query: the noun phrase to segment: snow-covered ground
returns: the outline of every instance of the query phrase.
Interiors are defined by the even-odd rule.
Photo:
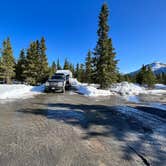
[[[141,94],[148,94],[159,95],[166,94],[166,85],[160,84],[156,84],[154,89],[152,89],[150,90],[144,87],[137,84],[125,82],[123,82],[114,84],[110,87],[110,91],[113,92],[114,92],[123,96],[133,96]]]
[[[78,93],[82,94],[86,96],[92,97],[103,96],[108,96],[113,94],[109,91],[111,90],[105,90],[97,89],[99,86],[96,84],[91,84],[89,85],[85,83],[81,83],[77,81],[78,80],[73,78],[71,79],[70,80],[70,81],[72,85],[72,86],[76,88]]]
[[[146,89],[145,91],[145,88],[140,86],[136,84],[125,82],[120,82],[122,83],[118,83],[111,85],[110,90],[112,92],[114,92],[123,96],[126,96],[124,95],[129,96],[138,95],[142,93],[145,93]]]
[[[99,89],[99,85],[95,84],[91,84],[89,85],[85,83],[81,83],[76,80],[78,79],[73,79],[73,78],[69,80],[72,84],[72,86],[76,88],[78,92],[86,96],[91,96],[95,97],[100,96],[119,95],[128,97],[131,96],[136,96],[140,94],[148,94],[159,95],[166,94],[166,86],[161,84],[157,84],[155,85],[155,89],[150,90],[144,87],[137,84],[125,82],[118,83],[111,85],[110,89],[108,90],[103,90]]]
[[[99,89],[99,85],[95,84],[91,84],[89,85],[85,83],[80,83],[80,82],[76,80],[78,79],[70,78],[70,81],[72,85],[77,91],[77,92],[86,96],[94,97],[101,96],[120,95],[127,97],[138,96],[136,95],[142,94],[159,95],[166,94],[166,85],[158,84],[155,85],[155,89],[149,90],[144,87],[142,87],[137,84],[130,83],[126,82],[117,83],[112,85],[109,90],[103,90]],[[3,85],[0,85],[0,99],[9,99],[26,98],[34,96],[34,95],[42,93],[44,90],[44,85],[40,86],[32,86],[20,84],[12,85],[1,84]]]
[[[0,84],[0,97],[1,101],[3,99],[14,99],[23,98],[23,99],[31,97],[35,95],[40,94],[44,91],[44,86],[32,86],[20,84],[16,84],[15,86],[15,84],[11,85],[2,84],[1,86]]]

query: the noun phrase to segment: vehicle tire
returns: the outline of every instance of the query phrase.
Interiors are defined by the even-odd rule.
[[[65,87],[62,88],[62,93],[65,93]]]

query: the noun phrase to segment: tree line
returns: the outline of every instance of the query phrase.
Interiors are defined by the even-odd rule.
[[[123,75],[119,74],[118,79],[119,77],[118,82],[126,81],[128,82],[137,83],[141,85],[146,85],[150,88],[153,88],[155,83],[157,83],[166,84],[166,74],[163,72],[159,74],[155,74],[152,70],[150,66],[147,66],[143,65],[138,73],[134,74],[127,74]]]

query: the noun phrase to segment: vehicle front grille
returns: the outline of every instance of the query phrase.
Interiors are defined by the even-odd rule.
[[[52,86],[57,86],[58,84],[58,82],[49,82],[49,85]]]

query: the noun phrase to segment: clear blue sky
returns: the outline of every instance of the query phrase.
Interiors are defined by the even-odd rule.
[[[109,21],[111,28],[110,34],[113,39],[113,44],[117,53],[117,59],[120,60],[118,65],[121,72],[126,72],[135,70],[145,63],[149,63],[155,61],[159,61],[166,62],[166,0],[86,0],[7,0],[1,1],[0,10],[0,43],[8,36],[10,37],[14,51],[15,57],[18,57],[20,49],[28,47],[29,43],[33,40],[40,39],[43,35],[46,39],[48,59],[50,63],[60,57],[61,64],[66,57],[74,63],[79,62],[83,62],[89,48],[93,50],[95,46],[97,38],[97,33],[96,35],[98,20],[98,15],[103,2],[107,2],[109,6],[111,13]]]

